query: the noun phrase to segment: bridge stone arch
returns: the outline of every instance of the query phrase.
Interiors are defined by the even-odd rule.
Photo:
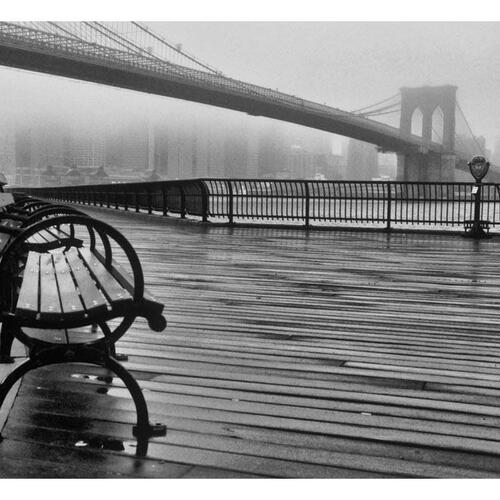
[[[423,136],[423,115],[422,111],[418,105],[417,107],[415,107],[411,115],[411,132],[413,135],[417,135],[421,137]]]
[[[443,144],[444,128],[444,112],[439,104],[434,110],[432,116],[432,142]]]
[[[422,114],[422,146],[419,152],[410,152],[398,154],[398,180],[425,181],[454,181],[455,158],[454,154],[455,144],[455,116],[457,87],[453,85],[444,85],[442,86],[426,86],[414,88],[406,87],[401,88],[401,104],[400,133],[402,138],[408,138],[412,136],[412,122],[415,111],[419,108]],[[436,117],[436,112],[442,115],[442,129],[437,131],[441,136],[442,140],[438,141],[433,140],[433,123]],[[442,144],[442,150],[441,154],[428,152],[432,142],[438,142]]]
[[[456,97],[457,87],[452,85],[446,85],[442,86],[427,86],[415,88],[404,87],[400,89],[401,95],[401,108],[400,129],[402,136],[410,137],[411,131],[412,117],[415,109],[419,108],[423,114],[422,138],[424,147],[429,146],[432,141],[432,134],[433,114],[438,107],[443,111],[443,135],[442,139],[443,149],[445,153],[453,153],[455,144],[455,119]]]

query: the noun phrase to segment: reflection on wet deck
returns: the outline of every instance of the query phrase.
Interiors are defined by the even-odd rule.
[[[132,401],[119,381],[98,367],[71,365],[44,368],[25,376],[3,432],[5,439],[0,445],[0,477],[458,477],[497,477],[500,468],[499,267],[500,248],[498,237],[478,243],[455,235],[402,234],[344,231],[304,231],[299,229],[210,227],[175,220],[92,210],[93,214],[117,226],[132,241],[143,263],[147,286],[165,305],[169,326],[164,334],[153,333],[141,321],[118,343],[118,351],[129,355],[127,365],[142,386],[154,421],[168,424],[167,436],[151,440],[147,459],[135,459],[136,442],[130,431],[135,415]]]

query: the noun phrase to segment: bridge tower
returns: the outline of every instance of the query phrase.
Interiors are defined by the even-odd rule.
[[[400,129],[402,138],[417,135],[422,136],[422,145],[419,151],[411,151],[398,153],[398,180],[405,181],[453,181],[455,166],[455,116],[457,87],[452,85],[443,86],[427,86],[415,88],[404,87],[400,89],[401,95],[401,106]],[[430,145],[437,142],[442,144],[442,153],[436,153],[429,150]],[[436,122],[440,119],[441,123]]]

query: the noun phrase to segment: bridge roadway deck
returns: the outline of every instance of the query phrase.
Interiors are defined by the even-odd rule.
[[[381,477],[500,477],[500,247],[498,238],[477,243],[455,235],[393,234],[340,231],[310,231],[280,229],[209,227],[167,219],[94,210],[89,212],[119,227],[138,249],[149,288],[165,303],[169,326],[164,334],[152,333],[140,322],[120,341],[118,350],[129,355],[128,365],[144,389],[154,419],[169,426],[167,437],[153,439],[146,459],[135,459],[131,426],[134,419],[133,403],[115,379],[108,380],[100,369],[75,365],[45,368],[29,374],[23,380],[3,432],[5,439],[0,445],[0,477]]]

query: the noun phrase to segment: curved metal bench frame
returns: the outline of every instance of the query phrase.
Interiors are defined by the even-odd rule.
[[[0,386],[0,406],[17,380],[31,370],[48,365],[72,362],[97,365],[113,371],[124,383],[131,395],[135,405],[137,416],[137,422],[133,432],[138,440],[137,454],[143,456],[147,451],[147,440],[153,436],[165,435],[166,427],[160,424],[150,425],[147,406],[140,387],[133,377],[114,357],[114,344],[130,327],[135,319],[140,316],[146,318],[151,329],[155,331],[162,331],[166,326],[166,322],[161,313],[162,306],[144,297],[144,278],[141,264],[134,249],[123,235],[110,225],[82,214],[76,214],[70,209],[71,215],[56,215],[69,207],[52,207],[41,208],[34,217],[41,219],[25,228],[8,243],[0,264],[0,275],[17,276],[22,266],[23,257],[27,251],[27,242],[34,235],[43,230],[69,225],[71,237],[55,241],[52,249],[62,248],[64,253],[70,248],[80,245],[74,237],[76,227],[83,227],[88,233],[91,252],[98,257],[106,268],[113,269],[112,240],[123,250],[132,270],[132,278],[129,291],[132,297],[132,304],[127,304],[126,310],[112,309],[98,318],[77,320],[66,318],[56,321],[17,318],[15,312],[17,304],[16,285],[12,282],[9,297],[4,293],[4,306],[2,312],[5,333],[3,341],[8,334],[15,337],[29,348],[29,358],[12,371]],[[91,325],[98,324],[104,337],[81,343],[57,344],[31,337],[23,331],[23,326],[44,329],[67,329]],[[32,251],[44,252],[48,249],[42,245],[31,244],[28,248]],[[121,317],[119,324],[111,330],[106,322]],[[98,241],[102,246],[104,254],[100,253],[97,248]]]

